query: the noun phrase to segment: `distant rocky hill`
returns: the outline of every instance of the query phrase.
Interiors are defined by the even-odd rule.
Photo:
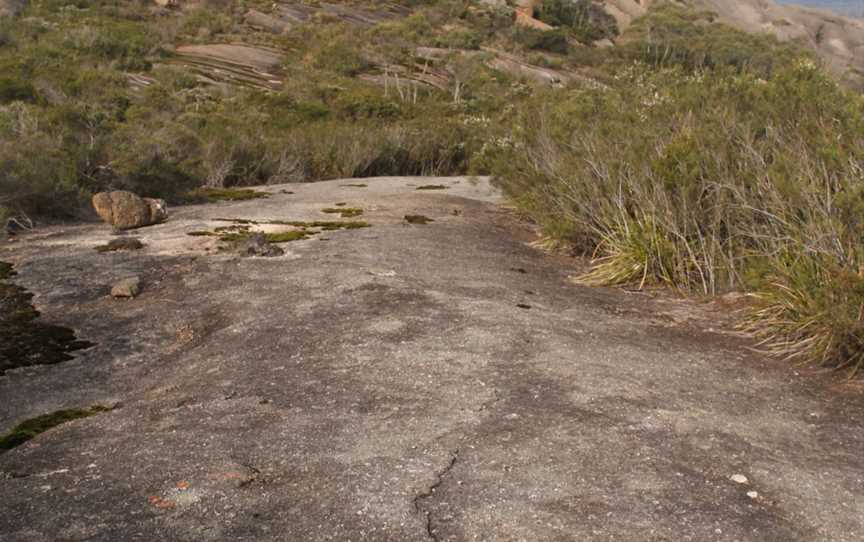
[[[668,0],[681,5],[688,5],[716,13],[720,22],[751,33],[769,33],[785,41],[795,41],[815,50],[834,72],[859,81],[864,79],[864,21],[838,15],[826,11],[778,4],[771,0]],[[603,0],[606,10],[615,17],[621,29],[625,29],[633,19],[645,14],[649,8],[665,0]]]

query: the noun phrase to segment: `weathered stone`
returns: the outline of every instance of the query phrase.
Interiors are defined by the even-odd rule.
[[[736,483],[741,484],[748,484],[749,482],[748,478],[745,476],[741,474],[735,474],[731,476],[730,475],[730,480]]]
[[[140,293],[140,279],[137,277],[129,277],[119,281],[112,286],[111,293],[112,297],[119,298],[134,298]]]
[[[159,223],[167,219],[168,213],[167,203],[162,199],[144,198],[144,201],[148,204],[150,211],[150,219],[152,224]]]
[[[125,191],[102,192],[94,195],[92,201],[94,208],[99,216],[107,223],[119,229],[131,229],[150,225],[164,220],[167,216],[167,206],[163,200],[142,198],[131,192]]]

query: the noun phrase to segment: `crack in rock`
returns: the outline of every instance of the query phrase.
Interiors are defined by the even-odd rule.
[[[433,521],[431,512],[423,509],[422,502],[433,497],[435,492],[443,483],[445,478],[454,467],[458,461],[460,450],[455,448],[450,454],[450,459],[443,469],[436,473],[433,483],[423,492],[414,497],[413,504],[416,514],[423,513],[425,518],[425,529],[428,538],[434,542],[438,542],[438,538],[435,533],[432,525]]]

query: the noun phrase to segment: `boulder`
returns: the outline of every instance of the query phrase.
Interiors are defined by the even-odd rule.
[[[137,277],[129,277],[119,281],[112,286],[111,293],[112,297],[117,298],[134,298],[140,293],[140,279]]]
[[[143,198],[148,205],[150,210],[150,219],[152,224],[160,223],[167,219],[168,215],[167,203],[163,199]]]
[[[14,17],[19,15],[27,5],[27,0],[0,0],[0,18],[5,17]]]
[[[142,198],[131,192],[125,191],[113,191],[94,194],[92,201],[94,208],[99,216],[107,223],[118,229],[131,229],[154,224],[163,221],[167,216],[167,206],[164,200]]]

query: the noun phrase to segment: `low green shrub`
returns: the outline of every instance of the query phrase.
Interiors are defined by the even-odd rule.
[[[562,54],[566,54],[569,50],[569,44],[567,38],[567,32],[561,29],[547,30],[542,30],[526,27],[521,27],[515,31],[515,38],[517,43],[530,50],[539,50]]]
[[[562,27],[570,31],[577,40],[583,43],[589,44],[601,39],[614,38],[618,33],[617,24],[614,18],[606,12],[604,8],[596,4],[591,0],[544,0],[534,16],[540,20],[554,27]]]
[[[564,240],[594,257],[594,267],[580,279],[589,284],[662,284],[707,295],[738,289],[754,292],[761,303],[747,326],[764,341],[765,348],[803,361],[857,369],[862,367],[861,329],[864,239],[860,210],[864,209],[864,100],[840,87],[806,57],[765,71],[736,64],[659,67],[654,63],[618,66],[606,86],[590,86],[565,94],[549,91],[539,94],[512,131],[516,140],[496,145],[499,160],[493,167],[499,182],[554,238]],[[770,49],[772,42],[767,39],[761,48]]]

